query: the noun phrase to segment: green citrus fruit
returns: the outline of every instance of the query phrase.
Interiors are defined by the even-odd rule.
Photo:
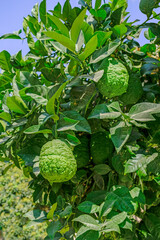
[[[108,58],[104,60],[100,66],[99,70],[104,70],[104,73],[101,79],[98,81],[97,86],[99,91],[102,95],[107,97],[110,98],[121,95],[125,92],[126,92],[128,85],[129,76],[128,72],[126,68],[121,62],[114,58]]]
[[[77,168],[76,160],[75,159],[72,151],[68,145],[63,141],[58,139],[54,139],[54,140],[48,142],[42,146],[40,154],[40,158],[39,163],[40,171],[43,177],[48,180],[51,184],[54,182],[64,182],[69,180],[75,175]]]

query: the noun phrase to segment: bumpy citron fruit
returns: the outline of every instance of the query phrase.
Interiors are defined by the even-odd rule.
[[[54,182],[64,182],[69,180],[75,175],[77,168],[77,164],[74,156],[72,151],[68,145],[63,141],[59,139],[55,139],[53,140],[48,142],[42,146],[40,154],[40,158],[39,163],[40,171],[43,177],[48,180],[51,184]]]
[[[133,74],[135,73],[131,74],[129,80],[128,85],[127,92],[120,96],[119,98],[125,105],[134,104],[138,102],[138,101],[141,97],[143,93],[143,90],[142,85],[140,79],[140,77],[138,73],[136,74],[137,73]]]
[[[106,160],[110,157],[113,151],[113,144],[110,138],[109,137],[109,133],[107,132],[98,132],[94,134],[92,134],[91,139],[90,147],[92,159],[94,164],[104,164]]]
[[[105,58],[99,68],[99,70],[104,70],[104,73],[101,79],[98,81],[97,86],[99,91],[102,95],[107,97],[110,98],[117,96],[119,96],[126,92],[128,85],[129,76],[128,72],[126,68],[121,62],[114,58]]]
[[[84,167],[88,164],[89,160],[89,141],[87,137],[86,136],[82,136],[80,137],[79,138],[79,139],[81,143],[82,144],[80,144],[75,147],[73,152],[77,162],[77,167],[80,168]]]

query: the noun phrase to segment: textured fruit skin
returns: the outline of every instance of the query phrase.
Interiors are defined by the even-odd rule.
[[[81,143],[82,144],[80,144],[75,147],[73,152],[77,162],[77,167],[80,168],[85,167],[89,162],[89,141],[87,137],[86,136],[83,136],[79,137],[79,139]]]
[[[141,85],[141,83],[139,74],[133,74],[135,73],[131,74],[129,80],[128,85],[127,92],[120,96],[119,98],[125,105],[134,104],[138,102],[138,101],[141,97],[143,93],[142,83]]]
[[[104,73],[102,77],[98,82],[97,86],[99,91],[102,95],[107,97],[110,98],[117,96],[119,96],[126,92],[128,85],[129,75],[127,70],[125,66],[120,62],[114,58],[108,58],[104,60],[100,66],[99,70],[104,70]]]
[[[40,154],[40,158],[39,163],[40,171],[43,177],[47,179],[50,183],[57,182],[64,182],[69,180],[75,175],[77,168],[77,164],[72,151],[67,144],[63,141],[58,139],[54,139],[54,140],[48,142],[42,146]]]
[[[90,146],[91,154],[93,161],[93,163],[97,165],[98,164],[104,164],[107,159],[108,158],[109,158],[112,153],[114,146],[113,148],[113,144],[110,138],[109,137],[109,133],[107,132],[97,132],[91,136],[91,141]]]

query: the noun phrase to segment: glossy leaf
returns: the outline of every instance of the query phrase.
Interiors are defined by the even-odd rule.
[[[56,92],[49,100],[46,106],[46,108],[47,112],[51,115],[56,115],[55,110],[55,101],[58,100],[63,90],[67,84],[69,82],[66,82],[62,84]]]
[[[118,40],[114,40],[116,41],[111,42],[99,50],[95,51],[91,59],[90,63],[96,63],[111,55],[119,46],[120,45],[120,41]]]
[[[92,111],[88,118],[89,119],[115,119],[119,117],[120,115],[121,117],[121,113],[117,111],[113,111],[113,110],[109,105],[103,104],[99,104],[101,105],[97,105]]]
[[[75,50],[75,43],[67,37],[63,35],[53,31],[48,31],[43,33],[45,34],[45,35],[54,40],[55,40],[61,44],[66,47],[70,50],[74,52]]]
[[[93,239],[91,240],[96,240],[98,239],[100,235],[98,231],[90,230],[90,228],[82,226],[79,230],[77,234],[76,240],[88,240]]]
[[[57,19],[57,17],[53,15],[51,15],[47,16],[52,20],[57,27],[58,29],[61,33],[62,34],[67,37],[69,37],[69,33],[68,28],[63,24],[65,23],[62,23],[59,19],[58,17]]]
[[[141,0],[139,6],[140,9],[142,13],[146,14],[149,19],[150,15],[151,17],[152,11],[154,8],[155,6],[156,8],[157,2],[158,4],[157,0]]]
[[[71,39],[76,45],[78,37],[80,33],[80,31],[82,27],[83,23],[86,13],[86,9],[84,9],[74,21],[71,28],[70,33]]]
[[[9,34],[5,34],[0,37],[0,39],[18,39],[22,40],[22,39],[18,34],[10,33]]]
[[[86,202],[82,202],[82,203],[78,205],[78,209],[82,212],[87,213],[95,213],[99,211],[99,206],[98,206],[93,203],[89,201],[84,201]]]
[[[127,187],[123,186],[115,186],[117,187],[113,187],[113,190],[107,194],[105,202],[107,206],[107,203],[111,203],[112,200],[114,203],[114,207],[121,211],[124,211],[130,213],[134,212],[134,207],[132,198]]]
[[[95,3],[95,9],[98,9],[101,5],[101,0],[96,0]]]
[[[21,114],[26,114],[28,109],[26,105],[22,99],[20,98],[22,97],[16,96],[11,96],[13,97],[8,97],[7,100],[7,106],[11,111]]]
[[[46,0],[43,0],[40,4],[39,8],[40,18],[44,25],[48,24],[47,23],[47,19],[46,4]]]
[[[57,222],[51,222],[47,228],[46,230],[48,235],[49,236],[51,240],[54,240],[55,238],[56,231],[57,232],[60,230],[61,226],[61,225],[60,221],[55,221]]]
[[[119,152],[127,141],[130,135],[132,130],[132,126],[130,124],[126,125],[126,123],[122,121],[120,122],[115,126],[111,128],[110,129],[111,138],[114,145],[117,151],[118,152]]]
[[[81,223],[88,227],[89,229],[96,230],[100,230],[100,227],[95,219],[89,215],[85,214],[84,215],[80,215],[79,217],[73,219],[73,221],[76,221]]]
[[[9,53],[8,52],[4,50],[5,51],[0,52],[0,68],[2,68],[2,69],[10,72],[11,70],[10,57],[11,57]]]
[[[154,121],[155,119],[153,115],[153,114],[160,113],[160,104],[151,103],[147,102],[148,103],[143,102],[145,103],[140,103],[133,106],[131,108],[129,112],[130,118],[137,121],[143,122]]]
[[[79,59],[82,61],[83,61],[95,51],[97,47],[97,36],[93,36],[87,43],[85,47],[84,52],[79,55]]]
[[[133,159],[128,160],[126,164],[125,165],[125,173],[137,172],[139,176],[146,176],[147,174],[146,169],[148,164],[156,159],[158,155],[158,153],[155,153],[150,156],[146,156],[141,154],[137,154],[136,157],[131,158]]]
[[[52,134],[52,131],[49,129],[44,129],[40,126],[42,125],[34,125],[32,126],[31,126],[24,131],[25,134],[33,134],[44,133],[48,133]]]

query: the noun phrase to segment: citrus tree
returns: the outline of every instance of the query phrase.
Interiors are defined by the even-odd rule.
[[[113,239],[160,239],[160,233],[160,89],[160,23],[160,15],[155,12],[159,10],[159,0],[140,0],[140,11],[146,15],[146,21],[140,25],[136,20],[130,23],[126,0],[111,0],[106,3],[100,0],[96,0],[94,7],[91,0],[79,0],[80,7],[72,8],[68,0],[61,6],[59,2],[52,11],[46,12],[46,0],[43,0],[40,5],[36,4],[29,15],[23,19],[23,30],[10,34],[4,34],[0,39],[12,39],[27,40],[29,51],[24,57],[21,51],[12,56],[5,50],[0,53],[0,66],[1,70],[0,79],[0,132],[0,160],[8,165],[4,172],[15,167],[19,168],[29,180],[29,188],[33,189],[33,201],[37,203],[37,207],[25,215],[30,221],[30,225],[44,222],[48,224],[45,240],[72,239],[82,240]],[[135,40],[144,28],[144,34],[149,43],[142,46]]]

